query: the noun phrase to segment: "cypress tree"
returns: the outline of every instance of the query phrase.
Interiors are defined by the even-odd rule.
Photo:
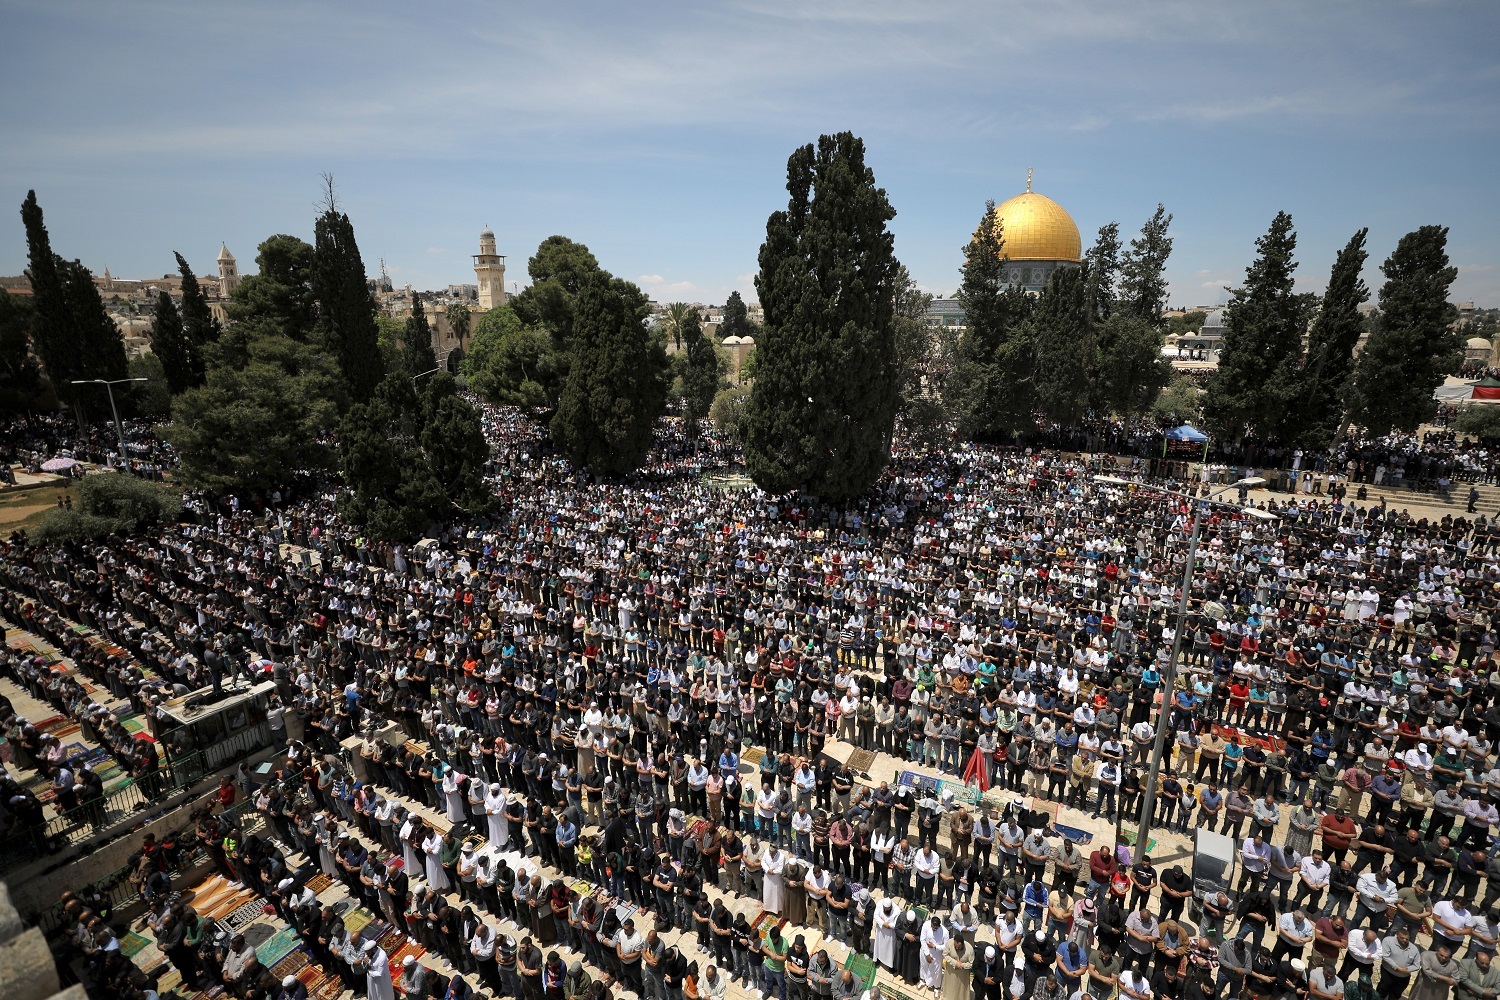
[[[408,378],[427,373],[439,366],[432,344],[431,326],[426,317],[420,294],[413,293],[412,311],[406,323],[403,335],[402,365]]]
[[[21,209],[28,247],[28,269],[35,315],[33,342],[44,371],[58,399],[78,411],[80,387],[72,384],[72,380],[84,377],[83,362],[64,296],[63,282],[59,270],[60,260],[52,249],[41,209],[33,190],[28,192]]]
[[[1367,256],[1366,243],[1367,229],[1361,228],[1335,258],[1327,288],[1309,332],[1307,353],[1294,402],[1300,410],[1298,442],[1311,447],[1326,447],[1337,432],[1343,418],[1351,373],[1354,367],[1354,351],[1366,323],[1359,307],[1369,299],[1369,291],[1361,275]]]
[[[682,375],[685,407],[686,430],[690,438],[696,438],[699,432],[699,421],[707,416],[721,383],[722,373],[722,360],[711,340],[703,335],[701,322],[696,308],[692,308],[682,325],[686,361]]]
[[[1073,426],[1083,417],[1087,409],[1090,384],[1090,364],[1093,354],[1093,325],[1089,313],[1087,277],[1080,268],[1065,267],[1054,271],[1040,295],[1028,324],[1028,338],[1034,345],[1036,354],[1033,381],[1038,409],[1048,418],[1064,426]]]
[[[182,284],[182,307],[181,312],[184,335],[189,343],[197,349],[198,365],[196,385],[202,383],[202,360],[204,348],[218,340],[222,331],[219,322],[214,316],[193,272],[181,254],[175,253]]]
[[[155,302],[151,336],[151,352],[160,360],[169,391],[174,395],[200,384],[195,378],[195,370],[201,375],[201,354],[196,369],[193,356],[197,353],[194,347],[185,339],[181,315],[167,292],[160,291]]]
[[[639,468],[650,448],[656,419],[663,413],[666,401],[665,352],[644,324],[650,306],[637,286],[597,270],[585,275],[571,307],[572,360],[550,428],[553,441],[577,465],[601,473],[624,474]]]
[[[958,344],[958,358],[952,382],[953,409],[958,413],[961,433],[980,438],[1003,438],[1033,426],[1035,350],[1024,322],[1032,307],[1030,295],[1004,283],[1004,235],[992,201],[988,201],[972,240],[963,250],[965,258],[957,297],[963,307],[966,327]]]
[[[722,340],[731,336],[743,337],[751,334],[751,325],[748,318],[748,309],[738,290],[734,290],[730,294],[724,306],[721,325],[719,333]]]
[[[64,301],[75,344],[81,360],[81,378],[91,379],[118,380],[127,377],[127,361],[122,334],[114,321],[108,314],[90,271],[80,261],[57,261],[57,269],[62,280]],[[88,412],[103,418],[111,414],[108,394],[95,387],[91,395],[80,395]]]
[[[1232,291],[1226,311],[1226,329],[1218,368],[1209,385],[1204,411],[1212,431],[1224,439],[1238,440],[1250,433],[1263,440],[1281,440],[1287,424],[1289,399],[1294,392],[1309,304],[1294,288],[1296,234],[1289,214],[1279,211],[1266,234],[1257,240],[1258,256],[1247,269],[1244,286]]]
[[[1405,235],[1381,267],[1386,280],[1379,294],[1379,307],[1368,342],[1355,367],[1351,418],[1376,435],[1396,430],[1410,432],[1435,415],[1437,404],[1433,394],[1446,375],[1456,369],[1462,358],[1462,336],[1454,326],[1457,310],[1446,298],[1458,271],[1450,265],[1446,249],[1448,227],[1427,225]]]
[[[315,226],[315,248],[312,272],[312,287],[318,303],[318,325],[325,347],[336,359],[354,401],[369,401],[384,374],[384,362],[379,348],[375,301],[370,293],[363,263],[348,215],[338,211],[331,199]]]
[[[756,377],[746,415],[746,466],[755,483],[774,495],[796,490],[837,501],[858,495],[877,479],[888,460],[898,400],[898,379],[893,318],[898,266],[887,222],[896,214],[866,163],[863,141],[847,131],[799,148],[788,158],[788,207],[769,216],[756,282],[766,319],[757,345]]]

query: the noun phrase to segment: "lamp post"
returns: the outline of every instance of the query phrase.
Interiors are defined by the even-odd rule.
[[[419,378],[444,370],[442,366],[439,366],[417,374],[411,377],[414,385]]]
[[[117,384],[148,381],[144,376],[113,380],[98,379],[82,380],[72,380],[72,384],[78,385],[91,384],[101,384],[106,387],[118,438],[122,465],[126,460],[126,453],[125,436],[113,395],[112,386]]]
[[[1154,811],[1159,773],[1164,753],[1166,735],[1170,727],[1171,705],[1186,618],[1188,613],[1192,578],[1199,541],[1203,511],[1220,495],[1231,490],[1263,485],[1266,481],[1260,477],[1243,478],[1203,498],[1194,497],[1176,491],[1111,476],[1095,475],[1093,481],[1104,484],[1133,487],[1186,500],[1194,504],[1194,513],[1182,581],[1176,626],[1168,663],[1162,676],[1163,704],[1157,715],[1153,745],[1143,797],[1135,853],[1137,864],[1146,851]],[[1246,514],[1268,520],[1277,516],[1253,507],[1241,507],[1235,504],[1221,504]]]

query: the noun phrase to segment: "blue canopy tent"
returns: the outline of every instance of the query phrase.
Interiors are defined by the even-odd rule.
[[[1170,429],[1165,432],[1167,439],[1190,442],[1206,442],[1209,436],[1185,423],[1177,428]]]
[[[1184,424],[1178,427],[1164,431],[1163,456],[1167,455],[1168,441],[1174,441],[1188,443],[1203,443],[1203,454],[1202,461],[1206,461],[1209,436],[1188,424]]]

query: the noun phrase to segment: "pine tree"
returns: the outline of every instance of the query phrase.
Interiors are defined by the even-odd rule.
[[[312,285],[318,303],[319,329],[325,346],[336,359],[354,401],[368,401],[384,376],[384,362],[379,348],[375,301],[370,293],[363,263],[348,216],[338,210],[330,198],[325,210],[316,221]]]
[[[1457,311],[1447,299],[1450,286],[1458,274],[1446,255],[1447,226],[1427,225],[1405,235],[1381,267],[1386,280],[1379,293],[1379,308],[1367,343],[1355,366],[1350,418],[1377,436],[1395,430],[1412,432],[1435,415],[1437,403],[1432,393],[1462,360],[1462,336],[1454,327]]]
[[[402,343],[401,366],[407,378],[419,376],[438,368],[437,358],[432,345],[432,335],[430,325],[426,317],[420,293],[413,293],[411,314],[406,321]]]
[[[1151,409],[1172,374],[1170,363],[1161,356],[1162,336],[1158,329],[1139,317],[1122,312],[1115,312],[1097,326],[1094,339],[1094,374],[1091,380],[1093,406],[1100,412],[1127,416],[1143,414]]]
[[[1354,367],[1354,351],[1366,323],[1359,307],[1369,299],[1369,290],[1361,276],[1367,257],[1366,243],[1367,229],[1361,228],[1336,256],[1327,288],[1309,332],[1307,354],[1299,378],[1294,404],[1299,411],[1297,443],[1316,448],[1326,448],[1337,432],[1343,419],[1351,372]]]
[[[275,335],[305,342],[312,336],[317,320],[317,303],[311,286],[315,248],[299,238],[279,233],[260,243],[257,255],[258,274],[244,276],[236,287],[227,306],[231,326],[243,340],[256,335]]]
[[[168,292],[160,291],[155,302],[151,338],[151,353],[160,360],[169,391],[174,395],[200,384],[196,379],[201,371],[201,355],[197,356],[198,363],[195,367],[196,347],[188,342],[184,335],[182,319]]]
[[[1226,311],[1226,330],[1218,368],[1209,385],[1204,412],[1212,432],[1227,440],[1238,440],[1250,434],[1264,441],[1284,440],[1302,349],[1302,340],[1309,311],[1308,300],[1294,291],[1296,237],[1289,214],[1279,211],[1266,234],[1257,240],[1258,256],[1247,269],[1244,285],[1232,291]]]
[[[746,466],[757,485],[775,495],[799,490],[834,502],[858,495],[875,481],[888,462],[898,400],[893,317],[898,265],[887,223],[896,214],[865,161],[864,142],[846,131],[797,149],[788,160],[788,209],[771,214],[760,254],[756,285],[765,314],[764,331],[757,344],[756,376],[746,417]]]
[[[1037,407],[1048,418],[1065,427],[1071,427],[1079,422],[1087,410],[1093,349],[1093,324],[1090,317],[1086,276],[1080,268],[1065,267],[1055,270],[1037,300],[1036,306],[1029,320],[1027,337],[1034,346],[1035,354],[1033,382]]]
[[[79,387],[72,384],[73,380],[84,377],[83,360],[65,299],[62,278],[59,272],[60,259],[52,249],[41,209],[34,191],[29,191],[21,210],[28,246],[29,276],[35,313],[33,342],[44,371],[58,400],[73,406],[81,417]]]
[[[724,362],[711,340],[703,334],[701,322],[697,310],[692,309],[682,325],[682,334],[685,345],[685,364],[682,375],[686,429],[690,438],[696,438],[699,432],[699,421],[707,416],[722,382]]]
[[[1121,267],[1118,308],[1158,329],[1162,327],[1162,315],[1165,308],[1167,289],[1164,273],[1165,264],[1170,255],[1173,243],[1167,232],[1173,217],[1159,204],[1152,218],[1145,223],[1138,238],[1131,241],[1131,249],[1125,254]]]
[[[748,310],[744,301],[737,289],[731,292],[724,306],[719,334],[722,340],[731,336],[740,337],[751,335],[751,325],[748,318]]]
[[[649,302],[636,286],[598,270],[585,276],[571,307],[572,360],[551,425],[552,440],[577,465],[599,473],[624,474],[639,468],[650,448],[656,419],[665,411],[665,352],[644,325]]]
[[[979,438],[1006,438],[1033,426],[1035,350],[1024,322],[1033,304],[1029,294],[1004,282],[1004,235],[992,201],[988,202],[972,240],[964,249],[961,285],[956,295],[964,310],[966,328],[958,344],[958,357],[950,390],[962,433]]]

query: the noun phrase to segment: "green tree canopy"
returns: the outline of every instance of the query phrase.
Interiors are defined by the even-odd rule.
[[[1131,242],[1131,248],[1125,255],[1121,265],[1118,305],[1120,310],[1145,322],[1158,330],[1162,328],[1167,289],[1164,273],[1165,264],[1171,253],[1173,241],[1167,234],[1173,217],[1159,204],[1153,216],[1144,225],[1139,236]]]
[[[432,331],[425,312],[420,293],[413,293],[411,314],[406,321],[402,339],[403,347],[400,366],[408,378],[427,373],[438,367],[437,357],[432,345]]]
[[[746,469],[758,485],[774,495],[797,490],[835,501],[857,496],[876,480],[888,461],[899,395],[894,322],[898,266],[887,224],[896,214],[865,161],[864,142],[847,131],[797,149],[788,160],[788,208],[770,215],[756,283],[766,322],[756,347],[759,356],[746,423]]]
[[[696,437],[699,430],[699,421],[708,415],[716,394],[723,383],[723,376],[728,361],[722,357],[711,340],[703,334],[700,318],[696,309],[690,309],[684,320],[681,332],[685,345],[682,375],[685,423],[689,437]]]
[[[1073,426],[1081,420],[1088,407],[1094,333],[1090,313],[1087,277],[1081,268],[1064,267],[1053,271],[1028,322],[1030,329],[1027,336],[1035,350],[1033,383],[1037,406],[1045,416],[1063,426]]]
[[[205,363],[202,352],[197,345],[189,342],[184,333],[181,315],[167,292],[159,291],[155,301],[151,333],[151,353],[159,359],[169,391],[174,395],[201,384]]]
[[[33,540],[42,545],[60,544],[102,538],[114,533],[129,534],[156,525],[170,523],[178,517],[183,507],[180,490],[168,484],[153,482],[122,473],[107,472],[86,476],[77,483],[78,506],[71,510],[56,509],[48,513]]]
[[[384,365],[378,342],[375,301],[369,290],[365,270],[348,215],[338,211],[330,196],[327,207],[317,220],[312,285],[318,304],[318,325],[323,344],[333,356],[347,384],[349,397],[356,401],[368,400],[384,375]]]
[[[1403,236],[1381,267],[1386,280],[1379,294],[1379,306],[1368,341],[1356,364],[1351,396],[1351,418],[1377,436],[1395,430],[1412,432],[1436,413],[1434,393],[1446,375],[1456,370],[1464,356],[1461,335],[1454,327],[1457,312],[1447,296],[1457,273],[1446,252],[1447,227],[1428,224]]]
[[[463,359],[462,368],[471,389],[490,402],[534,408],[555,408],[561,393],[564,367],[557,362],[559,353],[546,330],[525,325],[510,305],[485,311],[476,327],[470,351]]]
[[[736,290],[731,292],[724,307],[719,334],[721,340],[732,336],[741,337],[752,335],[752,325],[749,320],[747,307],[739,292]]]
[[[164,434],[180,453],[179,479],[189,486],[222,492],[272,488],[288,482],[296,472],[329,469],[334,459],[322,437],[337,425],[337,411],[346,398],[339,373],[325,353],[315,346],[276,335],[257,335],[244,342],[243,357],[233,364],[218,356],[212,358],[204,386],[184,392],[173,403],[173,421]]]
[[[1295,387],[1310,306],[1308,300],[1294,290],[1296,236],[1289,214],[1279,211],[1266,234],[1257,240],[1258,256],[1247,269],[1244,285],[1231,291],[1225,318],[1226,328],[1218,368],[1208,387],[1204,414],[1214,434],[1224,440],[1239,440],[1248,433],[1273,442],[1287,439],[1289,404]]]
[[[1295,428],[1297,443],[1314,448],[1326,448],[1338,432],[1344,418],[1350,378],[1354,365],[1354,351],[1366,324],[1360,308],[1369,299],[1369,291],[1361,275],[1367,256],[1365,243],[1368,230],[1361,228],[1336,257],[1328,285],[1309,333],[1307,352],[1299,377],[1293,401],[1299,412]]]
[[[552,440],[575,464],[601,473],[624,474],[639,468],[651,447],[655,421],[665,411],[667,358],[659,342],[654,339],[644,323],[650,307],[644,294],[633,284],[597,271],[586,277],[576,294],[571,335],[570,366],[551,425]]]
[[[966,327],[960,339],[952,389],[961,433],[983,439],[1006,439],[1033,426],[1035,350],[1026,321],[1034,305],[1029,295],[1004,281],[1004,235],[992,201],[988,201],[974,236],[964,250],[961,284],[956,296],[964,310]]]
[[[10,294],[0,288],[0,408],[15,410],[29,409],[37,404],[41,386],[40,370],[31,354],[31,334],[36,315],[31,303],[26,297]]]
[[[243,276],[233,291],[227,310],[232,325],[238,328],[241,336],[273,334],[304,342],[312,336],[317,317],[317,307],[312,285],[315,248],[295,236],[277,234],[262,242],[257,253],[258,274]]]
[[[21,211],[27,237],[30,280],[35,317],[31,329],[34,346],[57,399],[73,406],[79,416],[108,417],[110,410],[107,395],[94,387],[73,385],[74,380],[119,379],[125,376],[126,362],[122,335],[105,310],[90,271],[77,261],[68,262],[54,252],[34,190],[29,192]]]

